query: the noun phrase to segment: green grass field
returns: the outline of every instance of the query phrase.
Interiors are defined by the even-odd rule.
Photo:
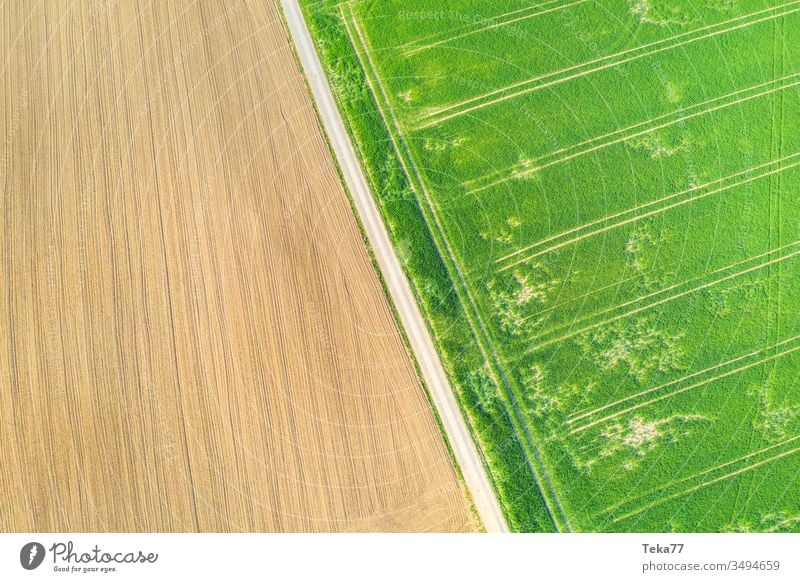
[[[525,531],[800,531],[800,58],[800,1],[730,0],[504,0],[308,1],[303,5],[338,100],[394,242],[413,285],[513,529]]]

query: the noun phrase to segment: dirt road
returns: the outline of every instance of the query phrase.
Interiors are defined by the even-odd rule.
[[[285,15],[325,128],[362,221],[391,295],[407,333],[467,484],[472,494],[479,514],[487,530],[494,532],[508,531],[503,514],[486,474],[479,454],[466,426],[407,280],[404,275],[368,187],[340,115],[298,4],[296,0],[280,0]]]

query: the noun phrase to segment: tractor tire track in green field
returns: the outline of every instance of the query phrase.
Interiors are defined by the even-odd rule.
[[[458,34],[458,29],[448,32],[457,34],[441,38],[441,34],[419,39],[412,44],[407,44],[399,47],[405,56],[409,57],[419,53],[472,35],[481,33],[529,19],[570,8],[584,3],[590,0],[575,0],[555,6],[551,6],[563,0],[555,0],[491,17],[475,23],[478,24],[486,24],[485,26]],[[515,16],[510,19],[497,22],[490,22],[510,16]],[[521,15],[519,14],[528,11],[534,11],[529,14]]]
[[[419,130],[435,126],[449,120],[498,103],[573,80],[604,70],[700,41],[800,12],[800,0],[794,0],[787,3],[686,32],[613,54],[505,86],[471,98],[430,110],[419,119],[414,129]],[[779,12],[751,20],[747,20],[770,12]]]
[[[639,280],[646,271],[618,280],[613,283],[599,287],[579,296],[562,301],[536,312],[534,316],[539,317],[545,314],[561,308],[567,305],[581,301],[582,301],[591,296],[632,281]]]
[[[707,481],[705,480],[694,486],[687,489],[656,500],[646,505],[635,509],[625,514],[613,518],[611,523],[617,523],[635,516],[643,512],[658,506],[728,479],[754,470],[760,467],[800,452],[800,446],[776,455],[753,463],[742,468]]]
[[[516,433],[524,437],[521,444],[528,455],[529,466],[537,482],[555,528],[562,531],[571,531],[569,518],[558,500],[552,481],[547,472],[538,449],[528,427],[520,417],[521,413],[491,344],[487,348],[486,331],[449,247],[443,234],[443,230],[424,185],[411,158],[390,108],[382,87],[373,85],[373,79],[380,84],[356,19],[352,16],[351,5],[341,5],[340,16],[366,76],[367,81],[378,103],[378,108],[388,131],[396,153],[408,180],[417,194],[422,209],[441,257],[450,275],[483,358],[489,366],[492,379],[500,391]],[[440,251],[443,246],[447,253]],[[387,115],[392,116],[391,123]]]
[[[626,312],[578,329],[571,329],[565,334],[554,338],[546,339],[536,338],[537,344],[530,351],[537,351],[549,346],[563,342],[597,328],[611,323],[649,310],[677,299],[715,286],[742,276],[774,265],[800,255],[800,250],[796,250],[784,256],[770,260],[762,264],[753,266],[741,271],[733,273],[692,288],[670,295],[651,303],[646,304]],[[797,245],[800,241],[787,246],[792,247]],[[675,286],[683,286],[683,282]],[[765,254],[771,254],[776,250]],[[728,266],[721,270],[727,270]]]
[[[766,341],[769,341],[771,327],[773,337],[778,337],[780,333],[780,300],[782,280],[782,264],[770,268],[768,282],[769,307],[771,311],[766,319]],[[770,179],[768,242],[770,248],[781,243],[781,199],[782,177],[779,173]],[[784,95],[774,95],[772,101],[771,131],[772,137],[770,146],[773,155],[781,155],[783,147],[783,125]],[[781,75],[785,67],[783,57],[783,21],[776,21],[773,30],[773,75]],[[772,384],[777,366],[777,360],[768,368],[764,368],[760,389],[767,392],[764,402],[768,401],[768,393]],[[752,495],[755,477],[751,474],[747,487],[747,492],[743,503],[738,503],[738,493],[735,506],[739,508],[738,516],[734,507],[734,517],[740,517],[747,509]],[[763,444],[765,437],[752,430],[750,437],[751,447],[754,439]],[[759,406],[764,404],[760,401]]]
[[[709,187],[735,178],[739,178],[754,171],[799,158],[800,152],[793,154],[699,185],[687,189],[596,220],[552,236],[499,258],[496,262],[504,261],[518,256],[543,244],[553,242],[562,237],[599,225],[604,225],[599,228],[556,243],[527,255],[501,267],[498,272],[504,272],[538,257],[606,232],[708,197],[723,192],[724,192],[800,166],[800,160],[738,181],[686,198],[641,214],[634,214],[642,210],[679,197],[704,191]],[[623,217],[632,213],[633,216],[611,224],[605,224],[610,220]]]
[[[720,274],[745,264],[800,245],[799,240],[781,247],[764,252],[682,281],[624,302],[620,304],[610,306],[595,312],[590,313],[580,317],[572,319],[567,323],[561,324],[540,332],[536,336],[537,341],[548,341],[547,336],[567,330],[573,331],[574,326],[593,319],[656,297],[666,295],[671,298],[676,296],[667,295],[673,291],[702,280],[710,276]],[[540,317],[540,312],[527,317],[528,320],[535,317]],[[734,277],[751,271],[744,271],[740,273],[734,273]],[[724,277],[721,281],[728,280]]]
[[[800,85],[800,72],[739,90],[729,94],[679,109],[651,119],[582,142],[571,146],[559,149],[531,160],[532,167],[525,169],[510,168],[500,172],[503,176],[469,190],[465,193],[472,195],[503,184],[513,180],[526,179],[543,170],[609,147],[629,141],[695,118],[742,104],[761,97],[769,96]],[[726,102],[724,100],[761,88],[792,80],[793,82]],[[654,125],[650,125],[676,115],[680,117]],[[649,125],[651,126],[641,130],[627,133]],[[475,180],[481,182],[482,178]]]
[[[797,445],[800,435],[798,435],[732,460],[655,488],[644,494],[623,500],[601,511],[598,515],[614,523],[633,517],[643,512],[703,488],[751,471],[774,461],[796,453],[800,451],[800,447],[792,447],[788,445]],[[647,502],[658,494],[658,499]],[[688,487],[678,488],[688,484]],[[715,475],[718,471],[722,475]]]
[[[697,377],[710,372],[715,371],[771,350],[776,354],[779,347],[800,339],[800,334],[777,343],[748,353],[710,367],[673,380],[655,387],[644,390],[619,399],[587,411],[580,411],[568,416],[566,423],[570,425],[621,404],[664,389]]]
[[[728,377],[753,368],[763,363],[774,361],[782,356],[795,352],[800,346],[794,346],[780,353],[779,348],[798,342],[800,335],[796,335],[777,343],[702,370],[654,387],[641,391],[568,419],[566,424],[570,426],[570,434],[575,434],[613,419],[644,406],[709,384],[719,379]],[[602,417],[596,421],[590,419],[596,415],[648,395],[674,387],[712,372],[719,372],[720,369],[725,368],[765,353],[770,354],[742,366],[713,375],[687,387],[679,388],[665,395],[648,401],[642,404],[632,405]],[[576,427],[571,426],[579,421],[589,419],[589,423]]]
[[[636,404],[593,421],[589,423],[572,429],[569,434],[578,434],[590,428],[603,424],[634,411],[650,405],[673,397],[707,385],[720,379],[727,378],[748,370],[765,363],[771,362],[790,354],[795,353],[800,350],[800,346],[795,346],[787,350],[767,356],[756,361],[690,385],[675,390],[667,394]]]

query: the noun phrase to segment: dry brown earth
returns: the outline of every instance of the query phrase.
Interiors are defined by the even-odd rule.
[[[0,446],[0,531],[61,531],[470,530],[476,526],[427,401],[400,338],[323,139],[276,7],[270,1],[192,0],[14,0],[0,3]]]

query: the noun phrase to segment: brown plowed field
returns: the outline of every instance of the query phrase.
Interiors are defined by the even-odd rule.
[[[276,6],[269,1],[15,0],[0,3],[0,398],[0,531],[76,531],[469,530],[475,527],[464,493],[393,319],[325,144]]]

